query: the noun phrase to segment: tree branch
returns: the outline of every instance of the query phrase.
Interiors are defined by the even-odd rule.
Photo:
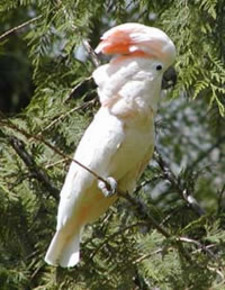
[[[82,43],[85,49],[90,57],[91,60],[95,67],[98,67],[100,64],[100,62],[95,52],[90,45],[88,41],[89,40],[83,40]],[[77,28],[74,24],[73,20],[71,16],[67,10],[65,6],[62,6],[62,7],[66,20],[70,22],[71,28],[71,30],[77,33],[78,29]]]
[[[216,260],[216,258],[213,252],[208,248],[204,245],[202,244],[198,241],[190,238],[184,237],[178,237],[177,240],[178,241],[185,243],[187,243],[192,244],[196,246],[207,254],[214,260]]]
[[[94,67],[98,67],[100,64],[100,62],[95,52],[92,48],[87,40],[83,40],[83,42],[82,42],[84,47],[90,56],[93,64],[96,66]]]
[[[110,188],[110,186],[107,181],[89,168],[84,165],[78,161],[68,156],[63,153],[57,148],[48,142],[40,135],[33,135],[29,133],[23,129],[20,128],[13,123],[8,120],[0,120],[0,124],[1,124],[10,128],[22,134],[29,139],[31,139],[31,138],[35,140],[43,143],[59,155],[73,162],[74,162],[85,170],[86,170],[95,177],[99,180],[100,180],[106,184],[106,187]],[[148,210],[147,206],[140,201],[130,195],[130,194],[122,192],[117,192],[118,196],[122,197],[128,201],[133,207],[133,208],[136,213],[137,217],[143,219],[148,223],[151,225],[161,233],[164,237],[169,238],[171,237],[170,233],[165,230],[151,215]],[[186,260],[191,262],[191,259],[188,253],[183,247],[181,242],[177,241],[176,242],[176,246],[180,251],[186,259]],[[4,116],[0,111],[0,116]]]
[[[74,93],[76,93],[77,90],[78,92],[80,88],[87,83],[92,79],[92,75],[84,79],[73,87],[70,92],[66,99],[65,99],[64,103],[66,103],[73,97]]]
[[[159,249],[154,251],[143,255],[136,259],[133,263],[133,264],[137,264],[142,262],[143,260],[147,259],[152,256],[155,255],[156,255],[163,252],[163,248],[161,248]]]
[[[92,102],[93,104],[93,100],[90,101],[85,103],[79,106],[75,107],[63,114],[58,117],[57,117],[49,124],[36,134],[36,135],[40,136],[38,135],[44,134],[42,133],[48,130],[54,126],[59,122],[60,122],[70,115],[71,114],[79,110],[87,108]]]
[[[204,209],[200,206],[196,199],[191,195],[187,188],[180,183],[177,179],[177,178],[173,173],[167,163],[163,159],[157,150],[155,152],[155,157],[163,173],[165,180],[166,178],[177,191],[180,195],[193,210],[196,213],[200,216],[201,216],[206,213],[205,212]]]
[[[23,28],[36,21],[42,17],[42,15],[40,15],[27,21],[9,30],[5,32],[1,35],[0,36],[0,40],[1,42],[4,38],[8,37],[8,36],[16,31],[17,31]]]
[[[38,166],[30,154],[26,151],[24,142],[18,138],[14,136],[10,136],[9,135],[8,140],[10,144],[15,151],[20,157],[23,161],[32,175],[32,177],[36,178],[37,180],[43,184],[51,195],[53,197],[57,200],[59,199],[59,190],[51,184],[50,180],[46,172]]]
[[[2,117],[2,119],[0,119],[0,124],[3,126],[5,126],[12,129],[17,132],[23,135],[27,138],[29,139],[33,139],[44,144],[56,153],[61,156],[68,160],[69,160],[75,163],[91,174],[96,178],[101,181],[105,183],[108,188],[110,188],[110,186],[106,180],[100,176],[95,172],[77,160],[65,154],[56,147],[47,141],[46,141],[42,135],[34,135],[29,133],[25,130],[19,127],[7,119],[1,111],[0,113],[0,117]]]
[[[146,223],[142,222],[137,222],[137,223],[124,227],[121,229],[106,237],[104,241],[101,243],[100,244],[90,256],[90,259],[94,259],[93,258],[99,251],[102,247],[117,236],[122,234],[129,229],[131,229],[135,227],[142,226],[146,225]],[[85,245],[87,243],[86,241]]]
[[[132,206],[136,213],[138,217],[147,221],[164,236],[167,238],[171,237],[170,236],[170,232],[169,234],[152,216],[149,212],[149,211],[146,205],[140,201],[133,197],[129,194],[128,193],[118,192],[118,195],[127,200]]]

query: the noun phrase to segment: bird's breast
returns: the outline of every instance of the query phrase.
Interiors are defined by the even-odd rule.
[[[107,174],[114,176],[117,180],[121,179],[124,175],[138,167],[141,162],[145,159],[149,152],[153,150],[154,146],[154,123],[152,118],[151,122],[148,121],[144,127],[142,123],[133,125],[129,122],[123,121],[123,127],[124,137],[121,143],[117,144],[117,149],[116,154],[113,155],[110,162],[111,163],[110,168],[110,172]]]

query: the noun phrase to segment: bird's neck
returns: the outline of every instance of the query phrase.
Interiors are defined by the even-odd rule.
[[[140,116],[143,114],[147,114],[151,111],[154,115],[157,109],[157,105],[160,94],[161,86],[161,78],[155,78],[151,71],[145,58],[136,57],[130,58],[126,57],[119,60],[117,59],[112,60],[110,63],[97,68],[93,74],[94,79],[98,86],[98,92],[102,106],[108,108],[112,114],[119,116]]]

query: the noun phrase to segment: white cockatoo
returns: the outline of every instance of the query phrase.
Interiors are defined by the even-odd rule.
[[[99,44],[96,49],[96,53],[111,54],[116,56],[110,62],[97,68],[93,73],[93,77],[98,87],[98,93],[101,105],[99,110],[84,134],[75,152],[74,159],[78,161],[108,181],[113,189],[117,184],[118,191],[131,193],[134,189],[138,180],[153,154],[154,146],[154,119],[160,94],[163,73],[175,61],[175,46],[169,37],[159,29],[135,23],[127,23],[115,27],[104,33]],[[82,229],[86,224],[94,221],[107,210],[110,205],[117,199],[117,194],[106,196],[107,191],[106,184],[98,179],[89,172],[74,162],[72,162],[61,192],[57,220],[57,229],[44,259],[48,264],[71,268],[79,262],[79,247]]]

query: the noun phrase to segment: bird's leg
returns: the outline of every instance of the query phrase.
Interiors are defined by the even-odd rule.
[[[117,190],[117,181],[112,177],[108,177],[105,179],[105,183],[103,180],[98,180],[98,187],[102,192],[105,197],[110,197],[115,194],[116,194]]]

